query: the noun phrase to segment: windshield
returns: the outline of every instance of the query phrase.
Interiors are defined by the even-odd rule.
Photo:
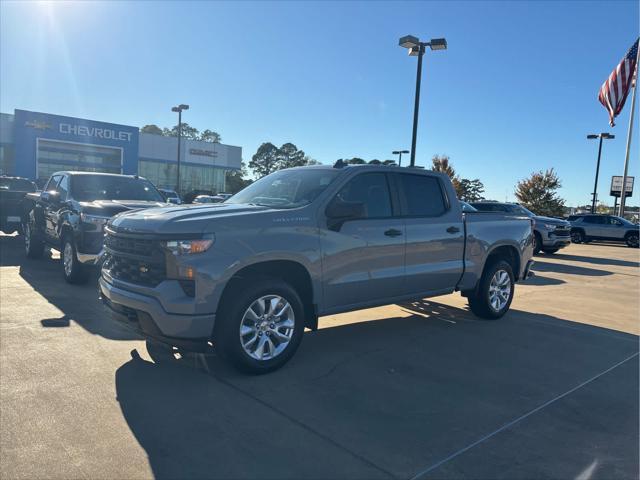
[[[296,169],[279,171],[262,178],[228,199],[224,203],[239,204],[253,204],[284,209],[296,208],[310,203],[317,198],[338,175],[339,171],[335,170],[311,168]]]
[[[165,202],[163,198],[152,183],[145,179],[120,176],[92,175],[78,175],[72,177],[71,191],[73,198],[79,201],[110,200],[131,200]]]

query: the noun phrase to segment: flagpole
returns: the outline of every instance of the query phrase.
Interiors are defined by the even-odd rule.
[[[628,170],[628,166],[632,133],[635,109],[635,103],[638,79],[638,61],[640,58],[640,44],[638,46],[636,57],[635,73],[633,79],[633,88],[631,108],[626,148],[623,178],[622,177],[621,197],[619,215],[620,217],[624,217],[626,194],[626,185]]]

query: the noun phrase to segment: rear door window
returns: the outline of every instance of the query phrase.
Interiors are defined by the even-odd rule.
[[[349,202],[361,202],[364,206],[364,218],[386,218],[392,216],[392,209],[390,193],[388,184],[386,174],[382,173],[367,173],[360,174],[349,180],[336,196],[340,201]]]
[[[402,208],[402,214],[405,216],[433,217],[443,215],[447,210],[447,205],[439,179],[436,176],[404,174],[397,175]]]

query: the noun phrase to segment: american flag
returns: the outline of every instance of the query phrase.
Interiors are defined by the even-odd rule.
[[[639,39],[631,47],[625,56],[602,85],[599,92],[598,98],[601,104],[609,111],[610,123],[611,127],[615,126],[614,119],[620,113],[624,105],[631,86],[636,67]]]

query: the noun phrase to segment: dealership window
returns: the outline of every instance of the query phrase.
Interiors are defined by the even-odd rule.
[[[185,193],[197,190],[210,191],[216,193],[220,193],[225,191],[225,175],[226,169],[218,168],[207,165],[201,165],[187,164],[181,163],[181,190]],[[140,159],[138,173],[149,180],[160,188],[175,188],[177,176],[177,164],[144,159]]]
[[[47,178],[54,172],[64,170],[116,173],[122,173],[122,149],[118,148],[56,141],[38,139],[37,162],[38,167],[37,174],[38,179]]]

